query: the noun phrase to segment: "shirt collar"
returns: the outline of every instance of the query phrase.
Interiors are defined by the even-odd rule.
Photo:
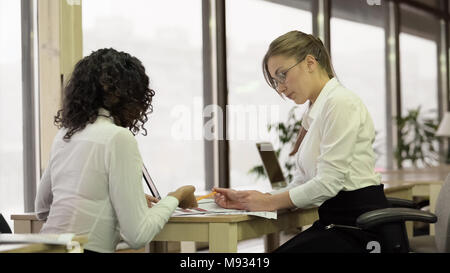
[[[314,119],[316,119],[318,115],[322,110],[328,96],[335,87],[339,85],[339,84],[338,80],[334,77],[328,81],[322,89],[319,95],[316,99],[315,103],[311,105],[311,101],[310,100],[308,109],[303,116],[302,122],[302,126],[307,130],[308,130],[310,125]]]
[[[98,111],[98,116],[104,117],[104,118],[108,119],[113,122],[114,121],[112,116],[111,115],[109,111],[103,108],[99,108]]]

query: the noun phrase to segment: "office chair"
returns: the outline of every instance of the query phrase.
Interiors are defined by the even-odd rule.
[[[394,200],[388,197],[388,201],[392,204],[390,208],[374,210],[363,214],[358,217],[356,223],[357,227],[365,231],[378,235],[379,241],[381,248],[381,252],[386,253],[406,253],[411,252],[410,242],[407,235],[405,221],[417,221],[427,223],[434,223],[438,220],[435,214],[414,208],[406,207],[398,207],[397,201],[404,203],[406,201]]]
[[[413,201],[393,198],[387,198],[393,207],[390,208],[377,210],[366,213],[360,216],[357,220],[357,226],[363,229],[378,229],[381,233],[382,240],[387,239],[385,252],[421,252],[423,253],[450,252],[450,231],[449,227],[450,221],[450,173],[446,179],[439,193],[436,205],[435,214],[419,210],[417,205]],[[436,223],[435,228],[435,236],[418,236],[408,239],[404,225],[404,221],[419,221],[429,223]],[[397,224],[396,237],[385,233],[389,231],[389,226],[395,226]],[[397,230],[400,227],[402,231]]]
[[[12,232],[8,224],[0,212],[0,234],[5,233],[12,233]]]

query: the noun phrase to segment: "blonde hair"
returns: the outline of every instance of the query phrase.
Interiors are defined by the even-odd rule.
[[[329,78],[335,77],[335,73],[332,65],[330,56],[327,50],[321,40],[315,36],[298,31],[291,31],[275,39],[270,45],[268,50],[263,59],[263,72],[265,79],[270,86],[276,90],[274,81],[269,72],[268,67],[268,59],[273,56],[281,55],[287,57],[293,57],[300,61],[304,59],[308,55],[312,55],[319,64],[322,69],[327,73]]]

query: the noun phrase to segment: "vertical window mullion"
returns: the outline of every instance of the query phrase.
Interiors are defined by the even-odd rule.
[[[400,67],[399,44],[399,28],[400,20],[399,3],[392,1],[387,3],[386,30],[386,57],[386,95],[387,111],[386,116],[387,134],[386,132],[387,140],[387,169],[394,169],[395,164],[394,151],[395,147],[397,147],[400,136],[394,117],[401,115]]]
[[[34,212],[34,201],[36,193],[36,155],[35,114],[34,69],[34,35],[32,35],[34,29],[33,20],[33,1],[25,0],[21,0],[21,11],[22,23],[21,27],[22,41],[22,101],[23,123],[23,158],[24,208],[25,212]]]

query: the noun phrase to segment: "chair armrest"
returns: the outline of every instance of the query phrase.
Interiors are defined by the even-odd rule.
[[[381,209],[370,211],[359,216],[356,221],[357,226],[363,229],[369,229],[375,226],[387,223],[398,222],[413,221],[417,221],[429,223],[435,223],[437,220],[437,216],[431,213],[415,209],[407,208],[387,208],[385,209]]]
[[[403,199],[399,198],[387,197],[387,200],[393,208],[399,208],[397,207],[404,208],[412,208],[416,209],[418,208],[416,203],[415,203],[411,200]]]

